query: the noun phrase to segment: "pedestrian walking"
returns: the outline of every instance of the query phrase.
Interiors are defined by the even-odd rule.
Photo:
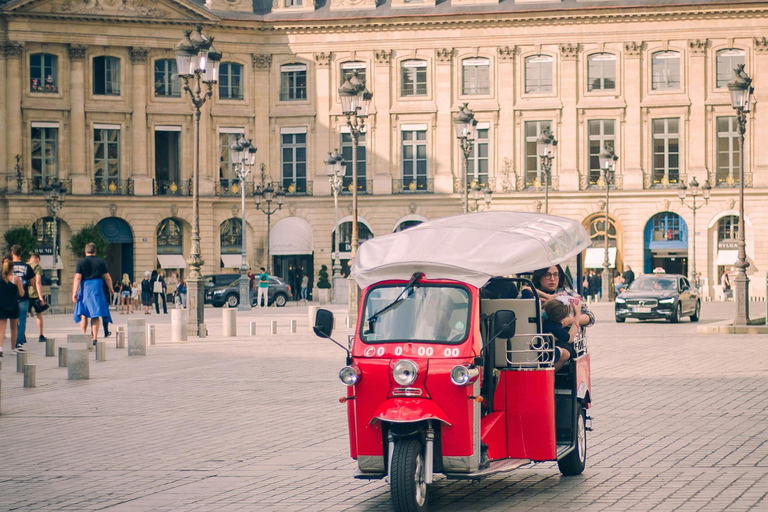
[[[179,283],[177,290],[181,301],[181,307],[187,309],[187,286],[184,280],[180,278]]]
[[[3,261],[0,282],[0,357],[3,357],[3,347],[7,322],[10,323],[11,337],[11,353],[16,354],[19,349],[23,352],[23,347],[18,347],[17,346],[19,311],[19,299],[23,293],[23,287],[21,283],[21,278],[14,275],[14,265],[11,258],[5,258]]]
[[[72,299],[75,304],[75,309],[73,315],[75,321],[79,323],[83,334],[87,333],[88,322],[90,318],[91,332],[94,346],[98,337],[100,319],[111,322],[108,298],[105,294],[104,285],[110,290],[114,287],[105,262],[96,256],[96,246],[92,242],[85,245],[85,257],[77,263],[72,290]]]
[[[308,299],[308,289],[309,279],[307,275],[306,274],[302,276],[301,283],[301,299],[305,301],[305,303]]]
[[[150,314],[150,309],[152,305],[152,293],[151,274],[149,271],[145,271],[144,278],[141,283],[141,299],[145,314]]]
[[[140,295],[141,289],[139,282],[133,282],[131,286],[131,296],[132,308],[131,313],[136,312],[139,310]]]
[[[121,308],[121,314],[126,314],[130,313],[131,283],[128,274],[124,273],[122,277],[120,292]]]
[[[154,303],[156,311],[156,314],[159,314],[159,302],[162,301],[163,313],[167,315],[166,295],[167,291],[165,281],[162,275],[160,275],[157,271],[153,271],[152,276],[152,290],[154,297]]]
[[[588,281],[588,294],[593,302],[596,301],[598,285],[597,287],[597,276],[595,270],[590,270]]]
[[[30,307],[35,317],[39,332],[38,342],[46,342],[47,339],[44,335],[44,327],[43,312],[47,310],[49,306],[45,302],[42,291],[42,282],[43,270],[40,264],[40,255],[37,253],[31,253],[28,262],[36,276],[35,282],[34,286],[28,286],[28,292],[30,299]]]
[[[112,306],[114,306],[116,311],[120,303],[121,291],[121,282],[115,282],[114,285],[113,292],[111,296],[111,300]]]
[[[260,267],[260,273],[258,279],[259,282],[258,285],[257,306],[262,307],[268,307],[268,297],[269,275],[264,267]],[[264,306],[262,306],[262,296],[264,299]]]
[[[30,298],[28,292],[28,286],[35,286],[36,280],[36,276],[32,268],[26,263],[21,260],[23,250],[20,245],[14,245],[11,249],[14,273],[15,276],[20,278],[23,288],[23,290],[18,300],[19,306],[18,329],[16,344],[17,348],[24,345],[26,342],[25,332],[28,313],[30,305]]]
[[[723,292],[723,300],[726,301],[730,299],[732,295],[731,288],[731,284],[728,269],[725,269],[721,277],[721,284]]]

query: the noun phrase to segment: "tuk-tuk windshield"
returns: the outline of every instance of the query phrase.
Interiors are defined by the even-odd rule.
[[[406,285],[386,285],[371,289],[366,298],[361,337],[362,341],[368,343],[378,343],[410,341],[458,344],[465,340],[468,332],[470,295],[467,289],[459,286],[441,285],[418,285],[403,295],[400,302],[380,315],[376,315],[399,297]]]

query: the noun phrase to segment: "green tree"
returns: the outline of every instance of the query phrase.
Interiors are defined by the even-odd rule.
[[[571,271],[569,265],[567,265],[564,272],[568,277],[568,278],[574,285],[575,288],[576,286],[576,284],[573,279]]]
[[[88,224],[71,237],[68,247],[77,259],[84,257],[85,244],[92,243],[96,244],[97,254],[103,258],[105,256],[109,246],[109,242],[104,236],[96,225],[92,224]]]
[[[318,278],[317,287],[320,289],[331,289],[331,283],[329,282],[329,278],[327,270],[327,266],[323,264],[320,269],[318,273]]]
[[[37,240],[29,226],[20,226],[11,229],[5,232],[4,237],[6,245],[5,252],[9,254],[12,246],[18,244],[23,248],[22,255],[22,261],[27,261],[29,257],[30,252],[36,250],[37,244]]]

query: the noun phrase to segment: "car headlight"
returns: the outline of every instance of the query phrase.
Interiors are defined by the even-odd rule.
[[[219,296],[223,294],[224,290],[215,290],[214,292],[213,290],[213,295],[215,295]]]
[[[355,384],[359,381],[361,375],[359,369],[355,365],[351,366],[346,366],[341,369],[339,373],[339,377],[342,382],[347,386],[351,386]]]
[[[627,301],[623,298],[617,297],[615,300],[616,303],[618,304],[622,304],[626,302]]]
[[[451,379],[454,384],[458,386],[467,386],[473,384],[477,379],[479,375],[479,371],[475,366],[470,367],[462,365],[458,365],[453,368],[451,372]]]
[[[662,304],[670,304],[674,303],[675,299],[673,298],[665,298],[667,299],[663,299],[659,300],[659,303]]]
[[[418,366],[412,360],[401,360],[394,365],[393,372],[393,378],[400,386],[407,386],[412,384],[416,380],[418,373]]]

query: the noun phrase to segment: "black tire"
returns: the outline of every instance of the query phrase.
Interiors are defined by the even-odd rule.
[[[698,322],[700,318],[701,301],[697,301],[694,311],[694,312],[690,317],[691,322]]]
[[[678,323],[680,322],[681,314],[681,306],[679,302],[678,302],[677,306],[676,306],[674,315],[670,318],[670,322],[673,323]]]
[[[577,404],[577,426],[576,424],[577,436],[576,447],[567,455],[558,461],[558,466],[561,473],[566,476],[573,476],[581,474],[584,470],[586,466],[587,449],[586,426],[586,415],[581,405]]]
[[[392,504],[394,512],[422,512],[428,509],[428,488],[425,482],[425,466],[421,442],[415,438],[396,441],[392,460],[391,477],[390,483]]]
[[[283,307],[286,305],[287,301],[287,297],[286,295],[282,293],[278,293],[274,298],[273,303],[278,307]]]
[[[239,298],[236,294],[231,294],[226,297],[225,303],[229,306],[227,307],[233,308],[237,307],[239,303]]]
[[[627,318],[616,316],[615,319],[616,322],[619,323],[624,323],[626,319]]]

